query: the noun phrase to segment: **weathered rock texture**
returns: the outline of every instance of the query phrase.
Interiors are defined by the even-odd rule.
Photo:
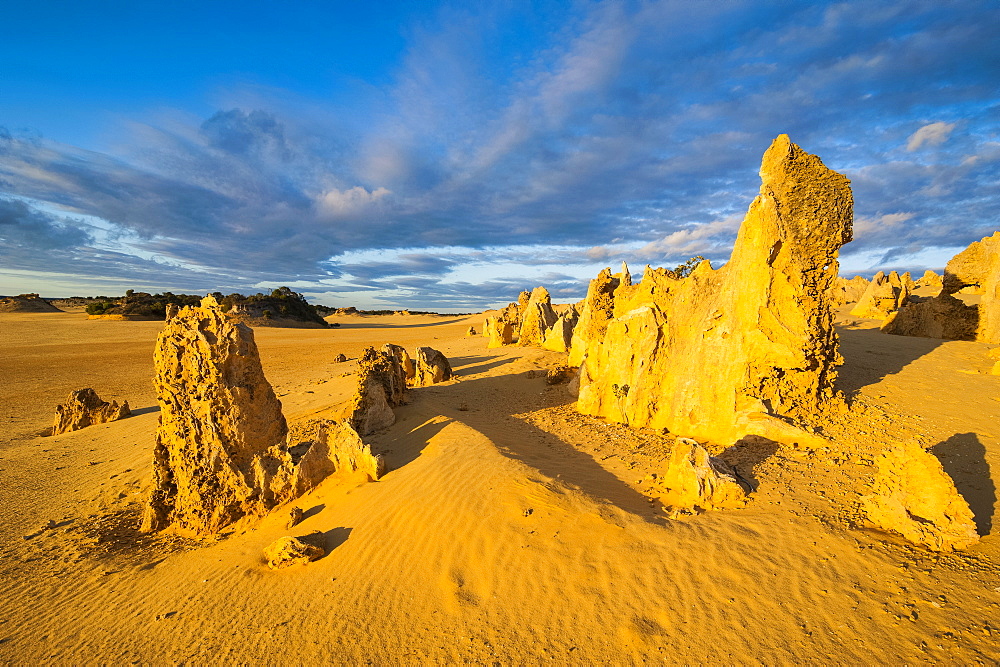
[[[392,425],[396,421],[392,408],[405,403],[406,379],[406,372],[395,354],[395,348],[400,347],[387,345],[381,352],[371,347],[365,349],[359,360],[357,375],[358,379],[358,388],[356,393],[348,403],[343,413],[345,420],[362,436]]]
[[[351,424],[324,420],[298,425],[289,433],[279,402],[263,373],[251,328],[228,319],[212,297],[205,298],[200,306],[174,310],[156,342],[154,379],[161,410],[153,461],[154,487],[144,512],[142,530],[152,531],[170,527],[187,534],[210,535],[243,518],[262,515],[275,506],[306,493],[333,472],[361,472],[376,480],[382,474],[383,461],[364,444]],[[401,396],[402,373],[392,356],[368,349],[361,362],[363,397],[380,394],[384,404]],[[365,409],[364,399],[351,402],[351,416],[366,424],[376,421]]]
[[[979,541],[973,513],[936,457],[918,444],[911,442],[906,444],[892,445],[876,459],[875,492],[862,498],[862,508],[868,520],[880,529],[897,533],[910,541],[938,551],[963,549]]]
[[[348,360],[345,354],[342,353],[338,354],[334,357],[334,362],[337,363],[343,363],[347,361]]]
[[[416,366],[406,349],[402,346],[393,344],[385,344],[382,349],[388,353],[395,357],[400,366],[403,370],[405,380],[410,381],[414,378]]]
[[[501,317],[489,317],[485,319],[484,328],[484,334],[489,337],[487,348],[495,348],[512,344],[514,328],[511,323]]]
[[[993,234],[969,245],[966,249],[954,256],[946,265],[943,280],[943,288],[946,293],[953,294],[965,288],[970,288],[967,293],[981,293],[989,279],[990,274],[996,271],[996,254],[1000,248],[1000,231]]]
[[[416,347],[416,372],[413,382],[413,386],[418,387],[428,386],[449,380],[452,376],[452,371],[449,361],[441,352],[429,347]]]
[[[546,349],[558,352],[569,352],[572,342],[573,332],[578,322],[579,317],[575,308],[570,307],[567,311],[558,316],[553,326],[546,331],[544,339],[541,346]]]
[[[541,286],[534,289],[523,311],[521,325],[518,336],[518,345],[539,347],[543,344],[547,332],[555,323],[557,317],[552,308],[550,296],[547,290]]]
[[[579,366],[590,351],[590,346],[600,346],[607,329],[607,322],[614,317],[614,294],[619,286],[630,286],[631,282],[627,267],[623,264],[623,273],[612,274],[610,268],[603,269],[594,280],[590,281],[586,298],[572,336],[569,360],[570,366]]]
[[[283,441],[287,431],[281,405],[264,376],[251,328],[229,320],[212,297],[206,297],[198,307],[186,307],[173,314],[158,338],[154,355],[154,384],[161,408],[155,446],[153,468],[154,486],[143,520],[143,530],[158,530],[169,525],[197,534],[211,534],[245,516],[263,514],[268,508],[254,479],[255,460]]]
[[[705,261],[682,280],[671,271],[647,269],[639,285],[615,284],[608,271],[591,284],[585,309],[591,321],[577,324],[587,351],[582,362],[578,411],[631,425],[670,429],[672,433],[730,443],[749,433],[774,438],[776,431],[787,433],[787,422],[807,423],[825,409],[844,409],[843,397],[834,389],[835,367],[841,363],[828,294],[838,269],[838,247],[851,239],[853,201],[848,180],[780,135],[765,153],[760,172],[763,184],[740,229],[730,263],[716,271]],[[613,300],[613,317],[602,326],[598,319],[608,317],[607,300]]]
[[[910,280],[901,278],[895,270],[887,276],[881,270],[874,277],[850,314],[857,317],[883,320],[896,311],[905,303],[910,294]]]
[[[912,297],[897,311],[889,316],[880,327],[883,332],[896,335],[917,336],[957,340],[975,340],[979,319],[979,309],[975,306],[969,306],[949,294],[941,294],[933,298],[917,299]]]
[[[721,459],[709,456],[708,452],[695,441],[679,437],[675,442],[666,468],[656,481],[655,487],[660,491],[663,504],[673,509],[706,510],[742,507],[747,503],[747,493],[738,481],[736,473],[729,464]]]
[[[131,412],[127,401],[121,403],[103,401],[92,388],[86,388],[69,393],[66,403],[57,406],[51,435],[55,435],[81,429],[91,425],[105,423],[118,420],[130,416]]]
[[[297,565],[304,565],[325,555],[325,550],[320,547],[303,542],[296,538],[287,536],[279,539],[264,549],[264,557],[269,567],[275,570]]]
[[[943,286],[943,277],[932,270],[926,270],[922,277],[916,281],[915,285],[919,288],[929,288],[941,290]]]

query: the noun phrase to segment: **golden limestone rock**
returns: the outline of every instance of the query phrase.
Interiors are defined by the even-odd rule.
[[[910,293],[910,280],[901,278],[897,272],[893,271],[887,276],[880,270],[873,278],[871,282],[850,313],[854,317],[883,320],[898,310],[906,301]]]
[[[878,529],[898,533],[911,542],[939,551],[963,549],[979,541],[973,513],[936,457],[915,442],[889,446],[877,459],[873,493],[862,498],[861,507],[868,521]]]
[[[534,289],[522,313],[521,325],[518,336],[518,345],[541,347],[544,341],[546,333],[554,324],[557,317],[551,306],[551,298],[546,288],[539,286]]]
[[[730,263],[716,271],[704,260],[684,279],[669,271],[647,268],[640,284],[614,286],[609,272],[602,272],[597,285],[592,282],[585,308],[592,320],[577,324],[587,348],[582,361],[578,411],[639,427],[659,428],[701,439],[731,444],[748,433],[781,440],[792,428],[787,422],[806,424],[825,409],[844,410],[843,396],[834,389],[835,367],[841,363],[828,294],[838,270],[837,251],[851,237],[853,202],[848,180],[780,135],[764,155],[760,173],[763,183],[741,226]],[[613,315],[603,327],[598,319],[607,317],[607,299],[613,301]],[[579,349],[574,335],[573,354]]]
[[[343,417],[360,435],[364,436],[391,425],[396,421],[392,408],[405,403],[406,373],[396,354],[395,346],[388,346],[379,352],[372,347],[365,348],[359,360],[357,373],[358,381],[357,391],[344,408]]]
[[[835,307],[847,304],[858,302],[867,289],[870,282],[861,276],[856,276],[849,280],[838,276],[835,280],[831,292],[831,305]]]
[[[558,316],[555,322],[551,328],[547,330],[541,346],[545,349],[557,352],[569,352],[571,347],[573,332],[578,322],[579,317],[575,308],[571,306],[565,312]]]
[[[591,345],[600,346],[607,328],[607,324],[614,314],[614,293],[622,283],[621,277],[628,274],[626,266],[623,273],[613,275],[610,268],[603,269],[595,279],[591,280],[577,324],[574,328],[570,349],[569,364],[573,366],[580,366],[584,358],[588,355]]]
[[[127,401],[121,403],[103,401],[92,388],[87,388],[70,392],[66,403],[57,406],[51,435],[55,435],[81,429],[87,426],[115,421],[130,416],[131,412]]]
[[[674,510],[710,510],[743,507],[747,501],[747,493],[738,480],[737,475],[730,465],[721,459],[709,456],[708,452],[695,441],[685,438],[677,438],[673,446],[670,458],[663,473],[656,478],[654,487],[658,492],[664,505]]]
[[[489,337],[488,348],[496,348],[512,344],[514,328],[512,324],[505,319],[499,316],[486,318],[484,325],[484,334]]]
[[[943,277],[932,270],[926,270],[920,279],[917,280],[915,284],[917,288],[928,288],[940,291],[943,286]]]
[[[969,245],[966,249],[954,256],[946,265],[943,280],[943,290],[949,294],[953,294],[962,290],[968,293],[982,293],[985,284],[991,271],[995,269],[996,261],[995,257],[1000,245],[1000,231],[993,234]]]
[[[477,335],[477,332],[474,326],[470,326],[467,330],[466,335],[468,337],[473,337]]]
[[[412,386],[419,387],[428,386],[449,380],[452,376],[452,371],[449,361],[441,352],[429,347],[416,347],[416,371]]]
[[[264,376],[251,328],[229,320],[213,297],[206,297],[199,306],[175,310],[158,337],[154,357],[154,383],[160,407],[153,466],[154,485],[141,526],[145,531],[158,530],[171,525],[184,532],[209,535],[245,516],[263,514],[268,508],[254,482],[255,459],[283,441],[287,430],[280,403]]]
[[[284,461],[281,469],[270,486],[280,501],[301,496],[314,488],[327,477],[336,473],[362,473],[375,482],[384,473],[384,460],[381,455],[373,453],[370,446],[364,442],[349,423],[330,420],[314,420],[292,426],[287,439],[289,458]]]
[[[408,353],[406,349],[402,346],[386,343],[381,350],[390,354],[395,357],[400,366],[403,370],[404,380],[406,382],[412,381],[415,375],[415,363]]]
[[[889,334],[960,340],[975,340],[979,321],[979,311],[977,307],[968,305],[951,295],[942,293],[935,297],[921,299],[912,297],[897,311],[889,315],[880,327],[882,331]]]
[[[321,547],[309,544],[291,536],[286,536],[277,540],[264,549],[264,557],[269,567],[274,570],[281,569],[297,565],[303,565],[320,558],[325,555],[325,550]]]

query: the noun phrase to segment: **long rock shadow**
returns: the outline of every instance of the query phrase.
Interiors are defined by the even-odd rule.
[[[539,409],[537,387],[545,387],[544,383],[508,375],[465,380],[450,386],[436,386],[433,401],[438,402],[437,410],[444,416],[466,424],[491,440],[502,455],[524,463],[551,478],[557,478],[563,483],[579,489],[592,497],[609,503],[652,522],[665,522],[646,496],[636,491],[602,466],[591,455],[577,449],[571,444],[513,415]],[[455,407],[476,395],[498,398],[491,402],[491,409],[460,411]],[[553,407],[574,402],[564,387],[557,387],[552,390],[559,393],[559,399],[545,405]],[[510,384],[524,382],[524,389],[511,393]]]
[[[975,433],[959,433],[930,448],[954,482],[957,490],[968,503],[974,515],[978,533],[982,536],[988,535],[992,528],[992,522],[997,499],[996,488],[990,474],[990,467],[985,457],[986,449]]]
[[[418,458],[431,439],[447,425],[448,421],[428,421],[406,432],[402,432],[394,427],[369,438],[376,451],[384,457],[387,473],[405,466]],[[414,408],[407,406],[396,407],[397,424],[406,418],[408,413]]]
[[[346,527],[337,527],[326,531],[319,531],[306,535],[300,536],[298,539],[305,543],[323,548],[325,553],[320,559],[324,558],[348,539],[353,529]]]
[[[467,357],[458,357],[450,360],[452,366],[455,370],[455,374],[461,376],[481,373],[513,362],[517,359],[497,356]]]
[[[897,373],[910,363],[931,352],[946,341],[941,339],[892,335],[883,333],[876,329],[853,329],[838,325],[837,332],[840,338],[840,349],[845,361],[838,371],[837,387],[850,399],[856,396],[863,387],[877,383],[887,376]]]

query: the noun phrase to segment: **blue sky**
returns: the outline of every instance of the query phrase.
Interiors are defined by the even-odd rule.
[[[0,23],[0,293],[35,291],[52,296],[143,290],[253,292],[286,284],[325,304],[471,311],[509,301],[523,288],[545,283],[559,301],[582,298],[587,280],[608,264],[673,266],[698,253],[720,264],[727,259],[740,219],[759,188],[759,157],[781,132],[853,181],[856,239],[842,250],[842,274],[871,273],[881,268],[940,269],[951,254],[1000,227],[1000,5],[992,1],[503,3],[189,2],[12,2]]]

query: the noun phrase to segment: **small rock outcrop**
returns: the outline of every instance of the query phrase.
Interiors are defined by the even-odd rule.
[[[449,361],[441,352],[429,347],[416,347],[416,371],[412,386],[419,387],[428,386],[450,380],[453,374]]]
[[[406,373],[395,354],[387,350],[378,351],[370,347],[365,349],[359,360],[357,376],[358,380],[357,392],[348,403],[343,413],[345,419],[362,437],[392,425],[396,421],[392,408],[405,403]]]
[[[937,551],[960,550],[979,541],[973,513],[936,457],[914,441],[904,444],[890,446],[876,458],[876,472],[874,482],[874,493],[864,496],[861,501],[862,511],[869,522],[879,529],[900,534],[909,541]]]
[[[264,375],[251,328],[229,320],[212,296],[204,298],[200,306],[186,307],[172,313],[157,341],[154,356],[154,384],[161,409],[154,450],[153,487],[142,522],[143,531],[161,530],[169,525],[193,534],[212,534],[247,515],[261,515],[270,508],[262,500],[262,489],[255,484],[256,459],[268,456],[268,451],[282,442],[288,432],[280,403]]]
[[[943,287],[943,276],[942,276],[931,270],[926,270],[924,274],[915,282],[916,288],[928,288],[940,291]]]
[[[743,507],[747,501],[747,492],[739,482],[737,475],[730,465],[720,458],[711,457],[703,447],[693,440],[677,437],[665,470],[656,479],[654,486],[660,494],[664,505],[675,510],[710,510]]]
[[[348,359],[346,355],[342,353],[338,354],[334,357],[334,362],[337,363],[343,363],[347,361]]]
[[[511,323],[502,317],[487,317],[484,324],[484,335],[489,337],[487,348],[496,348],[512,344],[514,328]]]
[[[400,366],[403,370],[404,378],[407,382],[411,382],[415,375],[415,363],[407,351],[403,346],[392,344],[385,344],[382,348],[384,352],[388,353],[395,357]]]
[[[0,297],[0,313],[14,313],[18,312],[29,313],[56,312],[63,312],[62,310],[53,305],[48,301],[42,298],[36,293],[28,293],[15,296],[4,297]]]
[[[473,337],[477,335],[477,332],[474,326],[470,326],[467,331],[466,334],[467,337]]]
[[[374,482],[380,479],[385,467],[383,456],[372,452],[371,447],[363,441],[351,425],[346,422],[330,420],[317,420],[297,425],[290,430],[287,440],[290,457],[285,461],[269,485],[278,502],[304,495],[330,476],[336,474],[362,473]]]
[[[996,271],[996,255],[1000,247],[1000,231],[993,234],[969,245],[966,249],[954,256],[946,265],[943,278],[943,288],[946,293],[953,294],[963,290],[967,293],[982,293],[991,273]]]
[[[762,185],[741,226],[730,261],[717,271],[705,260],[683,278],[668,270],[647,268],[640,283],[629,286],[606,270],[591,285],[574,341],[569,363],[581,363],[578,411],[638,427],[665,428],[672,433],[729,444],[748,434],[782,440],[789,424],[807,425],[821,414],[847,409],[842,396],[835,388],[836,368],[841,362],[828,292],[838,271],[837,252],[852,237],[853,199],[847,178],[825,167],[818,157],[806,153],[781,134],[764,154],[760,171]]]
[[[309,544],[290,536],[286,536],[277,540],[264,549],[264,557],[270,569],[276,570],[298,565],[303,565],[316,560],[324,556],[325,552],[324,548]]]
[[[880,271],[873,278],[871,282],[850,313],[854,317],[883,320],[898,310],[906,301],[910,294],[909,280],[902,279],[897,272],[893,271],[888,276]]]
[[[834,307],[858,302],[868,288],[869,281],[861,276],[856,276],[851,279],[846,279],[838,276],[835,280],[833,287],[831,289],[831,303]]]
[[[882,324],[881,330],[887,334],[948,339],[953,340],[975,340],[979,322],[979,309],[975,306],[969,306],[953,296],[941,293],[937,297],[920,299],[912,297],[897,311],[891,314]]]
[[[70,393],[65,403],[57,406],[51,435],[55,435],[81,429],[87,426],[115,421],[130,416],[131,412],[127,400],[122,403],[103,401],[92,388],[85,388]]]
[[[569,352],[571,348],[573,332],[578,322],[578,314],[574,307],[570,307],[567,311],[558,316],[552,327],[546,331],[542,346],[545,349],[557,352]]]
[[[518,345],[539,347],[543,344],[547,332],[554,324],[557,317],[551,306],[551,299],[548,291],[544,287],[540,286],[533,290],[523,312],[518,338]]]

